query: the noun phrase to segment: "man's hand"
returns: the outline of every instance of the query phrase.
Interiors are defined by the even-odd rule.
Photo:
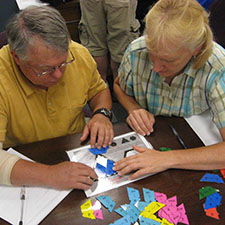
[[[118,171],[119,176],[122,176],[129,173],[133,171],[137,171],[129,177],[131,178],[129,179],[135,179],[144,175],[161,172],[169,168],[169,167],[170,166],[166,165],[167,159],[167,153],[169,152],[162,152],[151,149],[140,147],[133,145],[134,150],[138,151],[139,153],[135,155],[125,158],[115,163],[113,170]]]
[[[49,166],[47,174],[46,179],[47,186],[57,189],[80,189],[86,190],[90,188],[94,181],[94,180],[98,178],[97,175],[93,169],[86,165],[81,163],[71,162],[63,162],[58,164]]]
[[[66,189],[82,189],[86,190],[90,188],[94,181],[94,180],[98,178],[97,175],[93,169],[86,165],[81,163],[71,162],[66,161],[55,165],[47,165],[39,163],[29,161],[21,159],[19,159],[14,166],[12,170],[10,178],[12,185],[19,186],[25,185],[30,186],[45,186],[57,189],[65,190]]]
[[[97,148],[101,148],[101,146],[105,147],[110,144],[111,144],[114,136],[114,132],[113,129],[112,124],[108,118],[103,115],[99,114],[95,114],[94,117],[89,120],[84,129],[82,137],[81,136],[80,141],[85,141],[88,136],[90,132],[90,143],[92,148],[94,147],[96,142],[97,142]]]
[[[126,120],[130,127],[135,131],[140,134],[144,136],[147,135],[151,135],[149,134],[153,132],[153,126],[155,122],[154,116],[150,113],[144,109],[137,109],[130,112],[129,111],[129,115]]]

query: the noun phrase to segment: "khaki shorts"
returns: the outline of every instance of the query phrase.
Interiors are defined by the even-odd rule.
[[[106,56],[110,51],[111,58],[116,62],[120,62],[125,50],[131,41],[139,37],[139,29],[140,25],[138,21],[135,17],[136,11],[137,0],[80,0],[81,12],[82,16],[80,21],[79,28],[81,44],[88,48],[92,55],[93,56]]]

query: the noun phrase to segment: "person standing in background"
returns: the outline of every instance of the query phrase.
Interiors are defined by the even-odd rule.
[[[117,75],[117,71],[121,61],[123,54],[129,43],[135,39],[139,36],[139,29],[140,25],[138,20],[136,18],[136,14],[137,0],[80,0],[81,14],[81,20],[79,26],[80,38],[81,44],[88,48],[88,49],[94,58],[97,64],[99,72],[105,82],[107,78],[107,72],[111,69],[114,79]]]

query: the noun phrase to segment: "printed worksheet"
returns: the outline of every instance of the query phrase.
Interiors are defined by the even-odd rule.
[[[133,145],[141,146],[142,147],[153,148],[151,144],[142,136],[134,132],[131,132],[115,137],[111,145],[105,148],[102,148],[99,150],[95,148],[91,148],[89,145],[71,150],[66,152],[68,155],[71,161],[83,163],[89,166],[94,169],[98,176],[98,181],[95,181],[91,188],[85,192],[86,196],[88,197],[110,190],[146,177],[146,176],[139,178],[135,180],[129,180],[129,174],[125,176],[121,177],[113,170],[113,163],[122,159],[129,156],[137,154],[137,152],[133,149]]]
[[[36,6],[47,5],[47,4],[42,2],[38,0],[16,0],[17,3],[20,10],[22,10],[29,6],[33,6],[32,5]]]
[[[212,145],[223,141],[221,136],[219,130],[213,122],[209,110],[207,110],[201,114],[192,116],[187,118],[184,118],[195,132],[206,146]]]
[[[36,225],[40,223],[62,200],[69,194],[71,190],[57,190],[45,187],[21,187],[0,185],[0,217],[10,223],[14,225],[18,224],[29,225]],[[16,155],[23,159],[30,160],[30,159],[11,148],[7,150],[8,152]],[[24,189],[23,198],[22,198],[21,194],[23,188]]]

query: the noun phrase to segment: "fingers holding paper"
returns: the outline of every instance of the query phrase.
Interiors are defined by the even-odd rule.
[[[119,175],[122,176],[131,172],[135,171],[130,177],[130,179],[135,179],[148,174],[157,173],[165,170],[169,168],[166,164],[167,152],[161,152],[151,149],[140,147],[133,145],[134,150],[138,151],[139,153],[135,155],[125,158],[115,163],[115,165],[113,169],[118,172]]]

